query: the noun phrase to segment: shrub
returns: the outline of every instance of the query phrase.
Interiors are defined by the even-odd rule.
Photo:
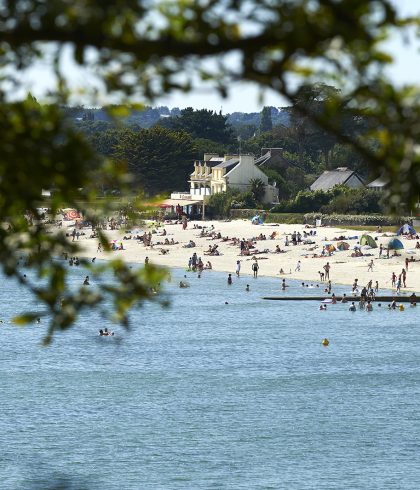
[[[382,215],[361,215],[339,214],[308,213],[304,215],[304,222],[310,224],[314,224],[317,219],[322,219],[322,224],[330,226],[376,226],[396,226],[411,222],[411,217],[397,217]]]

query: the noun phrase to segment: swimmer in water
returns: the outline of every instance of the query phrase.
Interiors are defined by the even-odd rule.
[[[248,283],[246,286],[246,291],[249,292],[250,291],[250,287]]]
[[[89,276],[86,276],[84,281],[83,284],[85,286],[90,285],[89,278]]]

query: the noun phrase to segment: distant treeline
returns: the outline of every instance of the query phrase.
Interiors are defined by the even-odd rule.
[[[275,182],[278,187],[282,205],[287,208],[300,191],[305,191],[324,170],[345,167],[356,171],[367,180],[372,179],[378,175],[371,175],[362,155],[341,139],[322,128],[322,120],[334,118],[334,124],[348,139],[359,140],[366,146],[375,149],[380,144],[371,137],[369,118],[352,110],[350,101],[341,100],[339,91],[333,87],[323,84],[303,86],[289,107],[279,108],[265,106],[260,113],[235,113],[228,115],[205,109],[156,107],[132,108],[124,106],[114,106],[103,108],[63,107],[64,114],[85,136],[100,155],[108,158],[132,175],[133,188],[141,188],[149,194],[166,193],[173,191],[187,191],[189,176],[193,169],[193,160],[203,159],[203,153],[236,154],[240,151],[260,157],[262,148],[281,148],[281,158],[263,165],[261,169],[267,174],[271,183]],[[112,182],[102,186],[104,191],[115,191]],[[321,123],[315,124],[311,116],[315,114]],[[331,110],[333,106],[340,109],[332,114]]]

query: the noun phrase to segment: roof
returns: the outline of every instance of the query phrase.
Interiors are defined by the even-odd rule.
[[[213,168],[225,168],[227,173],[234,168],[240,163],[240,160],[238,158],[234,158],[226,161],[224,161],[214,166],[216,167]]]
[[[223,157],[212,157],[208,160],[201,161],[198,163],[202,164],[203,163],[208,167],[212,168],[216,166],[224,160]]]
[[[390,179],[384,176],[380,176],[380,177],[376,179],[368,184],[367,183],[367,187],[371,188],[375,188],[384,187],[390,183]]]
[[[361,184],[363,184],[362,180],[355,171],[351,170],[346,167],[340,167],[336,169],[324,171],[321,175],[310,187],[311,190],[328,190],[332,188],[337,185],[345,184],[353,175],[360,180]]]
[[[271,156],[271,154],[269,150],[268,152],[264,154],[255,160],[255,164],[258,166],[262,166],[263,165],[269,160],[270,160]]]
[[[226,168],[239,163],[239,159],[237,158],[233,158],[235,159],[230,159],[226,161],[223,161],[217,164],[216,167],[219,168]]]

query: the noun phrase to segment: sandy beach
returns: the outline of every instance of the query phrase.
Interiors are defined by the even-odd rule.
[[[168,267],[187,268],[189,259],[195,251],[204,263],[210,260],[213,270],[235,274],[237,260],[241,261],[241,275],[252,275],[253,256],[241,256],[239,246],[232,244],[231,238],[248,239],[253,238],[255,247],[251,251],[267,251],[255,255],[258,261],[260,275],[301,280],[310,283],[320,283],[319,271],[323,271],[323,267],[328,261],[331,267],[330,276],[332,283],[352,285],[357,277],[359,285],[364,286],[371,280],[379,282],[379,288],[391,290],[391,277],[393,272],[398,276],[405,267],[406,257],[410,260],[408,268],[406,288],[402,288],[400,292],[420,292],[420,249],[415,249],[416,241],[399,236],[405,248],[397,253],[401,255],[393,258],[391,250],[389,258],[379,258],[379,248],[362,247],[363,257],[351,257],[351,253],[364,232],[340,228],[322,227],[312,229],[317,235],[307,237],[315,244],[285,245],[286,234],[289,239],[293,232],[307,233],[311,231],[302,225],[268,224],[253,226],[249,220],[235,220],[226,222],[219,221],[189,222],[187,229],[183,230],[181,224],[165,224],[156,229],[150,222],[147,227],[137,229],[142,233],[157,230],[152,234],[152,247],[146,247],[138,240],[123,240],[124,235],[130,236],[127,230],[107,231],[110,241],[115,240],[117,245],[123,244],[124,250],[97,253],[98,239],[87,238],[91,230],[83,230],[87,234],[79,237],[79,244],[82,248],[81,256],[100,259],[119,257],[128,262],[141,263],[148,257],[151,263]],[[320,256],[323,246],[330,244],[337,245],[337,237],[343,237],[350,246],[349,250],[335,251],[329,256]],[[210,228],[230,240],[200,237],[201,229],[194,226]],[[368,233],[386,248],[392,233]],[[216,245],[220,255],[205,255],[210,245]],[[173,245],[158,245],[166,238],[179,243]],[[183,247],[192,239],[196,245],[193,249]],[[265,235],[267,240],[255,240],[260,234]],[[274,253],[277,244],[284,253]],[[368,266],[373,258],[373,271]],[[276,235],[274,239],[268,238],[274,231]],[[167,254],[162,254],[162,249],[168,250]],[[167,236],[161,236],[164,228]],[[300,270],[296,270],[298,265],[300,260]]]

